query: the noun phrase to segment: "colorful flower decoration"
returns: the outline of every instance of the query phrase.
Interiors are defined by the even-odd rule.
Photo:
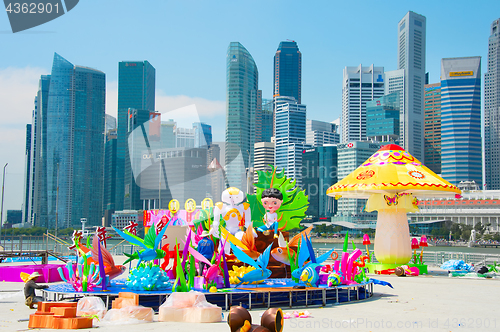
[[[414,170],[412,170],[408,172],[408,176],[409,175],[414,178],[417,179],[424,179],[425,177],[425,176],[422,172]]]
[[[372,170],[367,170],[365,171],[360,173],[356,178],[359,180],[363,180],[368,179],[374,176],[375,172]]]

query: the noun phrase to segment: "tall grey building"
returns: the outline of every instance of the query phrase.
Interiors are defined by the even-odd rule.
[[[225,156],[226,174],[229,185],[244,188],[246,183],[246,178],[245,169],[251,167],[253,158],[253,149],[255,141],[255,117],[257,106],[258,82],[258,69],[251,55],[245,47],[238,42],[231,42],[227,51],[226,65],[227,70],[226,93],[226,134],[225,138],[226,146]]]
[[[306,144],[313,147],[323,146],[329,144],[336,144],[340,143],[340,136],[337,132],[337,124],[333,123],[307,119],[306,122]]]
[[[98,70],[74,65],[56,53],[54,57],[51,76],[41,76],[39,92],[37,96],[36,143],[35,191],[33,212],[36,226],[52,228],[80,227],[80,218],[87,218],[89,225],[101,225],[103,197],[103,170],[105,111],[105,74]]]
[[[275,98],[275,130],[276,134],[275,149],[275,164],[277,172],[281,172],[284,168],[286,176],[297,180],[297,185],[300,186],[302,177],[302,155],[304,150],[307,146],[306,141],[306,105],[298,104],[295,98],[281,96]]]
[[[410,10],[398,24],[398,70],[404,70],[404,103],[403,113],[400,117],[400,141],[406,150],[422,162],[424,162],[424,129],[423,125],[424,119],[424,87],[426,75],[425,71],[426,45],[426,18],[411,11]]]
[[[136,182],[132,169],[132,162],[128,142],[130,133],[136,128],[150,119],[150,113],[155,111],[155,78],[156,72],[154,67],[147,61],[124,61],[119,63],[118,84],[118,114],[117,143],[116,186],[115,209],[119,211],[125,209],[141,209],[142,205],[140,199],[140,189]]]
[[[342,104],[342,142],[359,141],[366,141],[366,104],[367,102],[384,95],[384,68],[372,65],[364,68],[361,64],[356,67],[345,67],[343,73]]]
[[[484,154],[485,180],[486,189],[496,190],[500,190],[500,96],[500,18],[491,23],[490,35],[488,43],[488,56],[487,71],[485,75],[484,116],[484,145],[485,149]]]

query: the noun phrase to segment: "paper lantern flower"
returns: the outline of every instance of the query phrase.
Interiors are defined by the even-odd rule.
[[[411,251],[409,229],[406,213],[419,211],[415,198],[440,197],[455,197],[462,193],[458,188],[440,177],[426,167],[409,153],[399,146],[394,144],[384,146],[348,176],[330,187],[327,191],[327,195],[337,198],[343,197],[350,198],[368,199],[366,206],[366,211],[378,211],[374,250],[377,259],[380,263],[393,264],[405,264],[411,259]]]
[[[371,244],[370,239],[368,234],[364,234],[363,239],[363,245],[369,245]]]

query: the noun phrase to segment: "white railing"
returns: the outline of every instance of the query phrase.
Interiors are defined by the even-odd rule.
[[[491,264],[495,262],[500,262],[500,254],[467,253],[465,252],[455,252],[437,251],[433,252],[429,251],[424,251],[423,256],[423,260],[425,264],[430,265],[440,266],[445,262],[449,260],[463,260],[465,263],[477,265],[484,265]],[[322,248],[320,249],[315,249],[316,255],[317,257],[322,254],[326,253],[330,249]],[[336,252],[341,254],[341,249]],[[349,252],[353,252],[350,248]],[[331,258],[326,262],[330,261],[331,263]],[[377,262],[375,258],[373,261]]]

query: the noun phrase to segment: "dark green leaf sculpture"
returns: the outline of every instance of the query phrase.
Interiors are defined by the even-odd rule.
[[[279,225],[280,228],[285,226],[284,231],[300,227],[299,224],[303,219],[309,204],[305,191],[296,186],[296,180],[288,178],[284,175],[284,170],[277,174],[275,167],[270,165],[272,171],[257,171],[258,175],[258,182],[254,185],[256,188],[256,194],[252,194],[247,196],[250,205],[254,227],[258,227],[263,224],[263,218],[266,212],[261,201],[261,196],[264,190],[271,187],[275,188],[281,191],[283,195],[283,202],[277,213],[280,220]]]

